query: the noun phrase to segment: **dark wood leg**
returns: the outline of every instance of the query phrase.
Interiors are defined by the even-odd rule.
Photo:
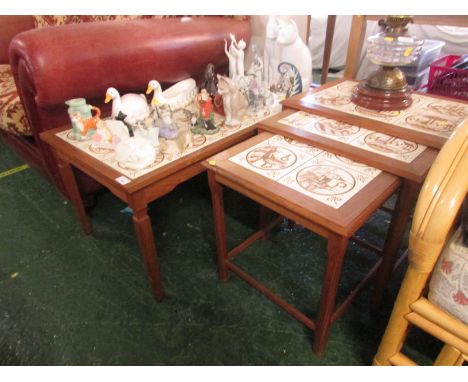
[[[212,197],[212,204],[214,225],[217,249],[218,266],[219,278],[223,281],[228,281],[229,277],[229,271],[226,264],[228,254],[226,237],[226,233],[224,215],[223,186],[216,181],[216,175],[213,171],[208,171],[208,179]]]
[[[334,311],[336,295],[338,290],[339,281],[344,258],[348,245],[348,238],[338,235],[334,233],[330,233],[328,238],[327,255],[327,264],[324,277],[319,311],[319,315],[316,328],[313,347],[314,353],[319,356],[323,355],[325,350],[331,324],[332,316]]]
[[[386,286],[389,280],[397,258],[397,254],[402,242],[410,216],[418,195],[419,191],[421,185],[408,180],[404,180],[399,194],[387,234],[382,256],[382,263],[378,271],[373,292],[371,299],[371,309],[375,310],[380,306]]]
[[[266,239],[267,238],[267,234],[265,230],[268,224],[268,217],[269,209],[262,205],[259,205],[259,220],[260,230],[261,230],[265,232],[265,234],[266,235],[262,236],[262,240]]]
[[[136,210],[130,205],[133,210],[133,221],[135,230],[141,253],[142,253],[148,277],[149,277],[155,298],[159,301],[164,300],[165,294],[161,281],[160,274],[160,267],[155,243],[153,233],[151,221],[147,213],[147,208],[146,204],[143,208]]]
[[[58,157],[58,168],[65,188],[67,193],[68,194],[78,216],[83,230],[86,234],[90,234],[92,231],[92,227],[87,215],[79,189],[76,180],[71,164]]]

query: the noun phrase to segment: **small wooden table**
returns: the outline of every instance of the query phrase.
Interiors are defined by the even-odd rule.
[[[436,149],[427,147],[412,162],[406,162],[352,145],[343,141],[332,139],[324,134],[320,135],[313,132],[284,124],[279,122],[299,111],[291,109],[287,109],[282,112],[261,122],[258,128],[259,132],[265,131],[282,135],[291,139],[310,144],[328,151],[377,168],[400,177],[402,184],[395,207],[398,219],[393,219],[388,233],[396,239],[386,243],[382,251],[389,253],[381,267],[381,273],[372,295],[372,307],[377,309],[383,298],[385,286],[397,261],[397,253],[402,241],[411,212],[423,181],[438,153]],[[332,120],[318,117],[319,122],[328,122],[332,125]]]
[[[281,162],[295,166],[299,164],[288,153],[288,147],[283,146],[269,152],[268,149],[275,146],[270,142],[277,137],[267,131],[211,158],[203,163],[207,169],[212,197],[215,231],[217,244],[219,277],[224,281],[228,280],[230,271],[234,272],[277,304],[310,329],[315,331],[314,352],[319,355],[324,353],[331,324],[339,318],[364,284],[376,273],[382,259],[377,263],[363,280],[340,306],[334,307],[343,262],[349,239],[388,198],[397,190],[401,183],[398,177],[381,171],[361,188],[346,202],[337,208],[323,203],[289,186],[288,180],[281,183],[272,175],[259,174],[257,168],[245,166],[233,161],[233,157],[245,157],[248,163],[251,158],[268,170],[275,170],[275,164]],[[242,194],[284,217],[294,220],[310,230],[328,239],[327,262],[322,288],[318,319],[314,321],[278,296],[272,291],[234,263],[234,257],[258,238],[265,236],[271,225],[266,225],[258,232],[232,250],[228,251],[224,218],[223,185]],[[320,173],[311,175],[308,180],[315,191],[315,185],[323,185],[342,190],[345,184],[338,177],[334,177],[325,170]],[[306,167],[293,167],[290,179],[298,179],[310,163],[323,163],[314,161],[315,157],[304,159]],[[392,248],[395,238],[388,234],[387,239],[388,246]],[[300,158],[301,153],[297,152],[295,158]],[[392,254],[388,251],[383,258]],[[292,174],[298,169],[298,174]],[[399,219],[395,214],[393,219]]]
[[[428,171],[442,146],[453,130],[462,125],[464,120],[468,117],[468,102],[430,94],[418,93],[413,94],[413,104],[410,108],[400,111],[377,112],[354,105],[351,101],[351,93],[357,81],[337,80],[312,90],[294,96],[284,101],[282,105],[288,108],[276,117],[262,121],[258,131],[268,131],[307,143],[367,164],[399,176],[403,182],[395,208],[400,219],[393,219],[389,231],[392,236],[400,239],[392,241],[392,249],[386,244],[383,251],[392,253],[396,256],[422,184]],[[412,160],[405,162],[384,154],[384,150],[380,151],[363,149],[364,145],[360,146],[347,142],[345,136],[333,139],[323,132],[332,127],[333,122],[347,124],[349,128],[367,129],[371,136],[386,135],[383,139],[394,140],[395,145],[406,146],[410,151],[421,145],[428,146]],[[315,115],[323,121],[321,134],[281,123],[277,121],[299,111]],[[385,285],[397,260],[396,257],[386,256],[380,270],[381,274],[372,296],[372,304],[375,309],[382,300]]]
[[[92,230],[91,224],[86,213],[73,170],[74,166],[110,190],[113,194],[126,203],[133,211],[133,222],[137,238],[155,298],[160,301],[164,298],[165,294],[161,280],[159,263],[156,246],[154,239],[151,220],[147,212],[148,204],[173,190],[176,186],[200,173],[205,170],[201,163],[205,159],[223,150],[252,136],[256,133],[256,123],[262,118],[256,118],[249,121],[235,131],[227,131],[223,126],[220,132],[221,136],[208,145],[206,141],[214,138],[205,138],[205,144],[199,142],[204,136],[198,136],[199,147],[193,151],[179,158],[173,158],[169,162],[161,164],[143,175],[132,179],[125,177],[132,172],[117,171],[118,166],[112,167],[104,163],[102,159],[109,153],[104,150],[102,156],[99,150],[90,152],[86,145],[78,147],[73,141],[69,125],[59,128],[47,131],[41,134],[41,139],[52,147],[58,162],[60,174],[85,233],[90,234]]]

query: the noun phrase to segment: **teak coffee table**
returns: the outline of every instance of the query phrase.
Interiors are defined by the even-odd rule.
[[[152,229],[152,224],[147,212],[148,204],[173,190],[176,186],[200,173],[206,169],[200,163],[205,159],[221,151],[254,135],[256,131],[256,124],[262,117],[256,117],[245,122],[238,128],[227,128],[223,126],[217,136],[195,136],[194,144],[198,145],[181,156],[173,156],[168,160],[159,154],[156,162],[151,168],[144,170],[142,175],[138,177],[136,172],[123,169],[112,158],[112,150],[100,149],[93,149],[91,142],[75,142],[69,125],[41,133],[41,139],[52,147],[58,162],[59,170],[65,186],[85,233],[90,234],[92,230],[91,224],[86,213],[73,170],[74,166],[101,184],[117,197],[126,203],[133,211],[133,222],[139,246],[155,298],[160,301],[166,296],[162,285],[157,251]]]
[[[211,189],[218,258],[219,277],[223,282],[228,280],[230,270],[236,274],[280,306],[311,330],[315,330],[314,351],[318,356],[324,353],[330,327],[343,313],[357,293],[379,268],[382,258],[378,262],[340,306],[334,307],[343,261],[350,238],[387,199],[397,190],[401,183],[399,177],[359,164],[341,161],[329,153],[299,144],[287,142],[283,137],[264,132],[205,161],[204,165],[208,170],[209,184]],[[224,216],[223,186],[229,187],[282,216],[297,222],[328,240],[326,265],[317,320],[313,320],[282,299],[234,262],[234,257],[257,239],[264,237],[273,224],[264,224],[259,231],[233,249],[228,251]],[[387,236],[388,248],[392,247],[393,236]],[[383,258],[394,255],[388,251],[383,253]],[[399,219],[396,213],[392,219]]]

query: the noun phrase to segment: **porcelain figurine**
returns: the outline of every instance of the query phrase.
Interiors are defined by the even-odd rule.
[[[294,95],[301,93],[303,89],[301,76],[297,68],[293,64],[285,62],[281,62],[278,67],[278,71],[280,75],[280,80],[278,84],[278,92],[283,93],[285,98],[288,98]]]
[[[107,125],[107,121],[99,120],[97,123],[96,133],[93,135],[92,140],[95,145],[105,147],[110,147],[112,148],[122,141],[118,136],[113,134]]]
[[[217,79],[215,73],[215,68],[213,64],[209,63],[206,67],[204,75],[204,80],[200,87],[200,89],[206,89],[209,95],[213,98],[217,92]]]
[[[269,86],[273,85],[278,79],[276,72],[278,65],[282,62],[288,62],[295,66],[300,74],[302,81],[302,89],[308,89],[310,85],[312,77],[312,59],[310,51],[299,35],[299,31],[295,22],[290,16],[270,16],[267,26],[267,37],[265,43],[265,47],[268,52],[267,56],[269,60],[268,81]]]
[[[109,119],[99,121],[98,123],[96,133],[93,137],[93,141],[95,142],[99,141],[102,145],[109,145],[109,141],[111,146],[115,146],[119,143],[130,138],[130,135],[128,129],[122,121],[115,120]],[[101,135],[101,140],[96,136]],[[110,135],[113,137],[110,140]]]
[[[156,125],[159,129],[159,136],[166,139],[173,140],[177,139],[179,134],[179,126],[173,121],[172,116],[172,112],[168,104],[160,104],[156,106]]]
[[[230,49],[229,49],[235,57],[236,68],[235,72],[237,76],[233,77],[237,80],[239,77],[243,77],[245,75],[244,64],[244,51],[246,47],[246,42],[242,39],[238,42],[236,40],[235,35],[231,33],[230,36],[231,40]]]
[[[225,115],[225,124],[228,126],[238,126],[241,122],[242,118],[245,114],[247,109],[248,103],[246,96],[241,92],[239,86],[231,79],[227,77],[218,75],[218,91],[222,94],[223,98],[223,104]]]
[[[260,87],[263,81],[263,62],[262,58],[258,55],[256,46],[253,43],[252,48],[252,50],[254,57],[249,68],[247,72],[247,76],[254,77],[256,82]]]
[[[112,112],[111,117],[116,118],[120,112],[126,115],[125,121],[132,126],[136,125],[138,121],[142,121],[149,115],[150,111],[147,102],[146,97],[142,94],[129,93],[122,96],[119,93],[116,89],[111,87],[107,89],[106,94],[105,103],[112,101]]]
[[[213,134],[218,132],[219,128],[214,123],[213,101],[211,97],[206,89],[202,89],[200,93],[197,97],[198,105],[199,103],[199,116],[193,121],[192,119],[192,132],[195,134]]]
[[[81,135],[84,130],[83,121],[92,118],[91,105],[87,104],[85,98],[76,98],[65,101],[65,103],[68,107],[68,112],[72,126],[72,131],[75,139],[80,140],[84,139],[86,135]]]
[[[153,97],[151,103],[153,107],[161,104],[167,104],[173,112],[184,108],[194,101],[197,93],[197,88],[195,80],[190,78],[178,82],[167,89],[163,91],[161,86],[157,80],[151,80],[148,84],[146,94],[153,92]]]
[[[231,47],[232,45],[232,41],[229,50],[227,47],[227,41],[228,40],[224,39],[225,45],[225,53],[228,58],[229,62],[229,78],[234,80],[237,76],[237,60],[235,55]]]
[[[138,126],[134,131],[134,136],[147,139],[157,150],[160,144],[159,139],[159,128],[157,122],[153,116],[149,116],[141,123]]]
[[[152,144],[147,139],[140,137],[132,137],[118,144],[115,151],[115,159],[125,167],[134,170],[140,170],[146,168],[154,162],[156,158],[156,151]]]
[[[94,106],[89,105],[89,109],[96,112],[95,116],[91,116],[85,119],[80,112],[76,112],[70,116],[72,124],[74,130],[75,139],[81,140],[82,139],[91,137],[96,131],[98,122],[100,121],[100,117],[101,113],[100,109]]]

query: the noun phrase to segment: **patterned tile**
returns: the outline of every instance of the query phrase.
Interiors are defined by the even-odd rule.
[[[334,208],[339,208],[356,194],[382,171],[374,168],[301,143],[295,146],[283,137],[276,135],[230,158],[229,160],[249,170],[278,182],[315,200]]]
[[[75,140],[71,129],[58,133],[57,136],[88,154],[92,157],[106,164],[130,179],[135,179],[151,172],[192,153],[215,143],[226,137],[243,130],[281,111],[282,109],[278,108],[274,110],[266,110],[256,115],[245,117],[240,126],[230,127],[224,125],[222,116],[218,115],[215,116],[215,123],[221,126],[219,133],[208,135],[192,135],[191,140],[183,153],[165,152],[159,152],[156,157],[155,161],[147,167],[141,170],[133,170],[127,168],[115,159],[115,149],[111,147],[105,147],[95,144],[91,139],[79,141]],[[176,144],[173,142],[166,142],[161,138],[159,143]],[[190,129],[190,124],[186,120],[186,129]]]
[[[441,100],[440,99],[418,94],[413,94],[412,98],[413,102],[409,108],[398,111],[377,111],[364,108],[354,104],[351,100],[352,91],[357,82],[351,81],[344,81],[344,82],[316,93],[308,95],[303,99],[308,102],[315,103],[326,107],[332,109],[351,114],[359,115],[363,117],[388,123],[405,128],[447,138],[453,130],[463,123],[468,116],[468,106],[461,102]]]
[[[292,114],[278,121],[280,123],[303,130],[334,140],[346,143],[352,146],[369,151],[404,162],[410,163],[424,151],[427,147],[421,144],[365,129],[360,127],[331,119],[321,117],[301,111]]]

